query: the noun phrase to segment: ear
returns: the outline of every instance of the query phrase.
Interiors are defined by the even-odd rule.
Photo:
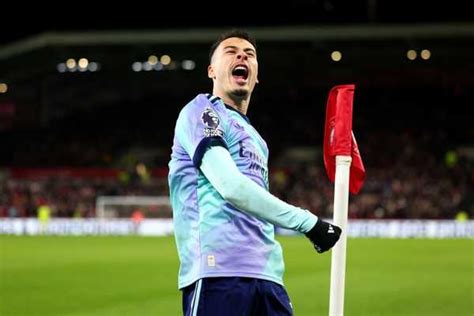
[[[212,64],[208,66],[208,77],[212,79],[215,79],[216,78],[214,70]]]

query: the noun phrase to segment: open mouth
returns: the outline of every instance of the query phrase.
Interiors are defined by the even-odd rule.
[[[235,79],[246,80],[248,77],[248,68],[244,65],[237,65],[234,69],[233,68],[232,75]]]

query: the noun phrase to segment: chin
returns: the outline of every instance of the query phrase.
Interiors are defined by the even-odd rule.
[[[248,96],[249,92],[249,90],[248,89],[240,88],[241,89],[236,89],[231,91],[231,94],[238,97],[244,97]]]

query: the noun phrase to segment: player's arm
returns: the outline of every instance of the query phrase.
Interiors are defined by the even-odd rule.
[[[223,198],[236,207],[243,211],[268,221],[281,227],[291,229],[305,234],[312,242],[318,252],[323,252],[330,249],[338,240],[341,232],[340,228],[318,219],[318,217],[307,210],[302,209],[289,204],[279,199],[258,185],[239,171],[228,150],[220,146],[211,146],[204,154],[201,162],[200,169],[206,177]]]

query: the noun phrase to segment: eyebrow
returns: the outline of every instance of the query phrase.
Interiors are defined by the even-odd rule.
[[[229,49],[238,49],[239,47],[232,45],[228,45],[230,46],[226,46],[222,49],[224,50]],[[252,48],[248,47],[246,48],[242,49],[246,52],[250,51],[254,53],[255,54],[256,54],[256,50]]]

